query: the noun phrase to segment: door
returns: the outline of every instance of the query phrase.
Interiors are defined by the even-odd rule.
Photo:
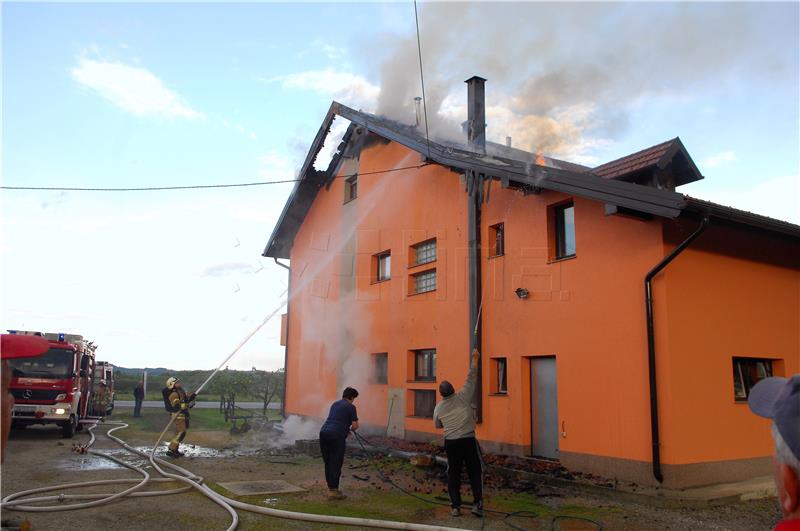
[[[559,459],[558,438],[558,419],[556,373],[556,357],[533,357],[531,361],[531,402],[532,452],[533,456],[555,459]]]

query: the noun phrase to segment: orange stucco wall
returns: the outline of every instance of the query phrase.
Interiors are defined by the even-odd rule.
[[[723,226],[713,221],[706,232],[671,264],[656,282],[666,289],[666,306],[657,317],[660,337],[659,367],[662,403],[663,455],[665,462],[677,464],[749,458],[770,455],[772,446],[768,420],[753,415],[745,402],[735,402],[733,390],[733,357],[773,359],[774,375],[785,376],[800,372],[800,245],[779,237]],[[670,248],[696,226],[697,221],[665,226],[665,245]]]
[[[318,193],[291,249],[291,293],[288,337],[286,413],[321,417],[346,385],[354,386],[362,393],[356,402],[362,422],[386,426],[389,415],[407,431],[439,437],[430,419],[414,418],[411,389],[435,389],[442,378],[461,385],[468,366],[467,198],[461,176],[437,165],[369,175],[374,171],[419,165],[422,156],[393,142],[375,141],[363,149],[359,161],[345,161],[339,175],[359,172],[357,199],[344,204],[344,178]],[[556,356],[560,451],[646,462],[651,460],[649,400],[643,285],[645,274],[694,228],[694,224],[605,215],[602,203],[549,191],[527,196],[494,183],[481,217],[483,306],[483,421],[478,428],[478,438],[524,450],[531,446],[530,359],[537,356]],[[764,234],[713,227],[654,280],[663,463],[682,464],[766,456],[770,453],[767,425],[733,400],[732,356],[767,357],[784,360],[777,372],[800,372],[800,265],[780,258],[781,252],[799,254],[797,244],[778,239],[763,250]],[[547,209],[570,198],[575,204],[576,258],[551,261]],[[437,382],[414,382],[411,349],[437,349]],[[433,265],[409,267],[409,246],[436,237],[439,256]],[[409,296],[411,275],[432,266],[437,270],[437,291]],[[508,359],[508,394],[491,394],[492,357]],[[505,223],[505,255],[490,258],[487,243],[491,224]],[[374,283],[373,254],[391,250],[392,280]],[[388,352],[388,385],[374,383],[372,354]],[[531,293],[527,300],[517,299],[513,290],[523,287]]]
[[[490,440],[503,440],[527,447],[531,444],[530,378],[529,357],[552,355],[556,356],[559,428],[564,427],[558,446],[563,451],[649,461],[649,415],[643,285],[644,274],[663,256],[659,224],[604,214],[603,204],[575,197],[576,258],[553,262],[548,260],[548,206],[570,198],[552,191],[524,197],[520,191],[504,190],[496,183],[483,212],[484,237],[488,236],[488,226],[501,222],[505,224],[506,251],[503,257],[484,259],[484,350],[486,357],[508,356],[509,368],[508,396],[489,396],[480,436]],[[520,301],[513,293],[519,286],[528,289],[531,297]]]
[[[330,189],[319,192],[297,237],[291,252],[292,294],[288,360],[287,413],[324,416],[330,403],[349,384],[361,392],[357,404],[361,421],[385,425],[390,405],[387,388],[436,389],[436,383],[409,383],[409,349],[437,348],[440,377],[456,379],[466,369],[468,357],[467,309],[465,288],[466,198],[458,175],[433,164],[422,168],[358,177],[358,198],[343,205],[345,179],[336,179]],[[377,142],[363,149],[357,171],[362,173],[421,164],[420,155],[394,143]],[[438,257],[434,264],[409,268],[408,246],[437,237]],[[409,275],[435,265],[438,290],[409,297]],[[374,284],[370,273],[373,254],[390,249],[392,254],[392,280]],[[371,353],[388,353],[388,385],[372,384]],[[409,394],[393,404],[393,417],[401,419],[411,414]],[[406,418],[405,429],[433,432],[429,419]],[[356,165],[345,163],[339,174],[353,173]]]

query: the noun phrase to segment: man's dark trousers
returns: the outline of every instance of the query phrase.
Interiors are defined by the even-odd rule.
[[[133,416],[136,417],[140,417],[140,414],[143,400],[138,398],[135,399],[135,404]]]
[[[445,440],[445,446],[448,462],[448,489],[452,507],[461,508],[461,497],[460,492],[462,464],[466,465],[475,504],[482,501],[482,463],[477,440],[473,437]]]
[[[325,475],[327,484],[329,489],[338,489],[339,483],[345,452],[345,438],[340,435],[322,431],[320,434],[320,447],[325,466]]]

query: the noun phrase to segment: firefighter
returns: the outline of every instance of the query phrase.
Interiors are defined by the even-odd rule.
[[[110,391],[105,380],[100,380],[99,387],[94,399],[94,414],[101,417],[106,415],[110,398]]]
[[[168,447],[167,456],[176,458],[185,455],[179,449],[179,445],[184,439],[190,424],[190,417],[189,408],[194,406],[196,397],[195,392],[187,396],[185,390],[183,389],[181,380],[175,377],[169,377],[166,383],[167,387],[165,391],[168,391],[167,400],[168,411],[176,415],[174,421],[176,432]]]

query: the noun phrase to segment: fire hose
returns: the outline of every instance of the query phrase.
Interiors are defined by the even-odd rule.
[[[3,498],[0,507],[4,510],[35,512],[47,512],[75,510],[99,506],[128,496],[135,497],[157,496],[177,494],[194,488],[222,507],[231,515],[232,520],[227,530],[232,531],[238,526],[238,515],[235,508],[277,518],[340,525],[421,531],[442,531],[455,529],[448,527],[365,518],[343,517],[295,512],[263,507],[233,500],[214,491],[203,483],[203,478],[184,468],[154,456],[154,452],[147,453],[130,446],[111,432],[126,428],[128,424],[120,422],[106,422],[102,424],[115,425],[107,433],[108,437],[130,452],[149,459],[153,467],[164,477],[153,478],[144,470],[112,455],[91,448],[96,439],[93,431],[100,423],[94,423],[89,427],[90,441],[84,446],[78,448],[79,453],[85,453],[102,457],[142,474],[143,480],[129,479],[119,479],[78,482],[27,490],[12,494]],[[29,496],[45,492],[100,485],[120,484],[137,483],[131,487],[113,495],[95,494],[63,494],[30,498]],[[172,482],[174,481],[186,483],[185,487],[156,491],[138,492],[150,482]],[[93,500],[88,502],[45,506],[29,505],[50,502],[62,503],[66,500]],[[176,474],[165,471],[164,467],[173,470]]]

